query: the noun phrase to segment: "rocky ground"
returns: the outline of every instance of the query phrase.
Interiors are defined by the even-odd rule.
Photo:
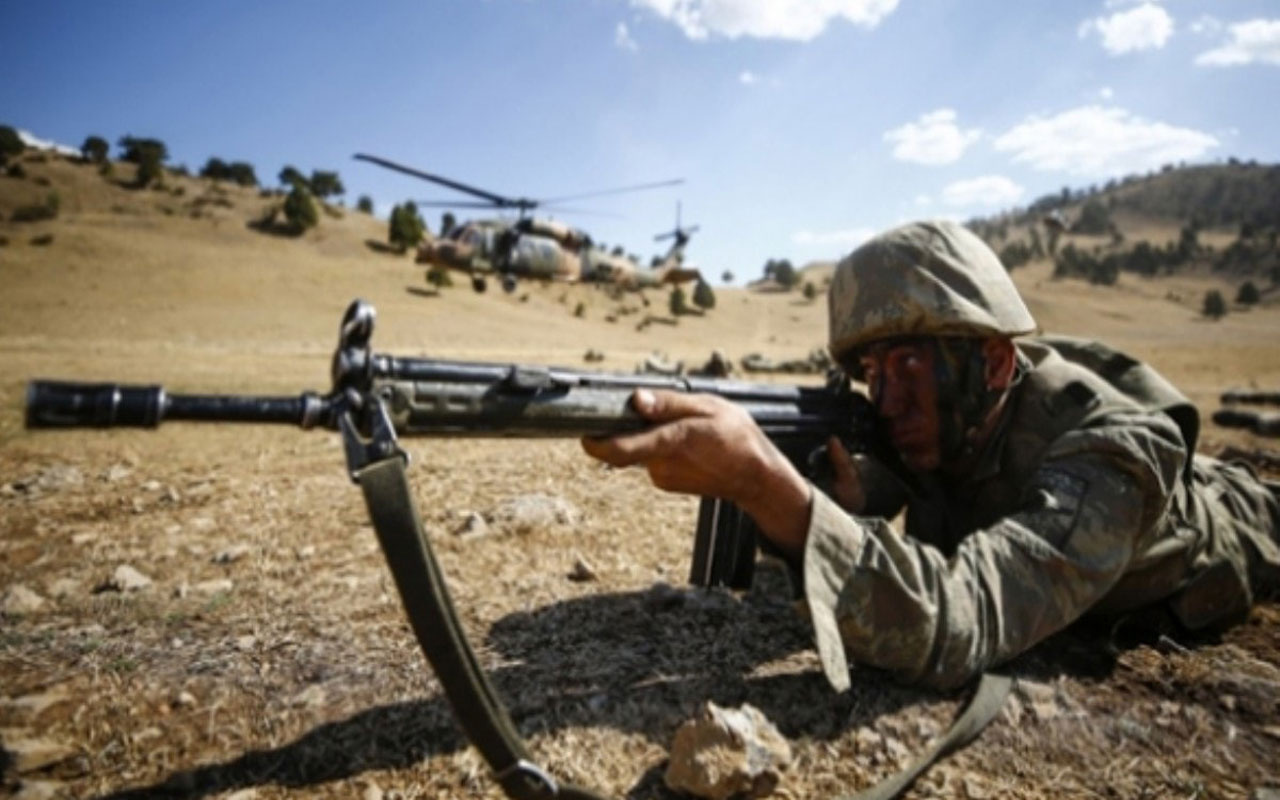
[[[574,363],[589,346],[608,355],[601,368],[627,370],[655,348],[691,362],[715,346],[801,358],[822,336],[822,306],[724,289],[712,315],[644,329],[603,319],[607,302],[585,289],[529,288],[527,299],[454,293],[428,298],[409,263],[363,246],[380,228],[349,213],[297,242],[246,231],[242,219],[183,215],[199,189],[195,181],[183,196],[110,191],[100,205],[64,203],[63,215],[42,227],[0,224],[0,368],[0,786],[21,797],[501,797],[477,752],[464,741],[410,631],[335,435],[282,428],[170,425],[156,431],[27,432],[20,423],[23,386],[32,377],[161,381],[175,389],[283,392],[322,387],[339,314],[350,296],[367,296],[380,306],[380,351]],[[902,766],[946,726],[962,696],[907,689],[867,668],[856,671],[851,692],[835,696],[822,679],[805,623],[789,602],[780,571],[763,568],[757,587],[743,595],[686,588],[695,500],[655,492],[641,473],[606,470],[582,456],[576,441],[409,440],[410,480],[469,636],[535,757],[557,776],[621,798],[673,797],[662,781],[675,731],[709,700],[727,708],[749,703],[770,718],[792,749],[774,796],[799,799],[851,793]],[[927,773],[909,798],[1274,798],[1280,790],[1280,604],[1267,599],[1244,624],[1213,640],[1080,628],[1061,634],[1016,662],[1016,696],[978,741]],[[1209,413],[1227,386],[1280,387],[1280,309],[1270,305],[1207,324],[1193,310],[1204,282],[1123,282],[1111,289],[1050,281],[1042,265],[1015,277],[1049,330],[1100,336],[1154,362]],[[1202,449],[1243,453],[1276,476],[1276,442],[1208,425]],[[77,185],[73,166],[52,163],[48,175],[65,193]],[[591,303],[585,319],[571,315],[579,297]],[[53,244],[28,244],[47,229]]]

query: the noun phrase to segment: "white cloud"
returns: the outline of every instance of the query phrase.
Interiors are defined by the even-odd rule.
[[[744,70],[739,74],[738,79],[741,84],[750,86],[759,82],[759,77],[749,70]]]
[[[1197,65],[1208,66],[1238,66],[1256,62],[1265,64],[1280,65],[1280,20],[1255,19],[1229,26],[1230,40],[1220,47],[1201,54],[1194,60]]]
[[[919,207],[926,207],[932,205],[933,200],[929,195],[923,194],[915,196],[914,201],[915,205]]]
[[[1174,29],[1173,18],[1161,7],[1150,2],[1145,2],[1131,10],[1119,12],[1106,17],[1099,17],[1084,21],[1078,28],[1079,37],[1084,38],[1096,32],[1101,37],[1103,46],[1113,56],[1142,50],[1162,48],[1172,34]]]
[[[736,40],[741,36],[807,41],[821,34],[831,20],[842,18],[854,24],[871,29],[896,9],[899,0],[631,0],[633,6],[647,9],[678,26],[689,39],[702,40],[714,35]]]
[[[989,175],[951,183],[942,190],[942,201],[948,205],[959,207],[982,206],[1006,206],[1014,203],[1024,194],[1024,188],[1006,177],[995,175]]]
[[[639,49],[638,44],[631,35],[626,24],[620,21],[616,27],[614,40],[615,46],[626,51],[635,52]]]
[[[40,139],[25,130],[15,129],[18,136],[25,146],[29,148],[52,151],[66,156],[80,156],[81,152],[79,149],[53,141]]]
[[[1110,101],[1114,96],[1114,92],[1112,88],[1108,86],[1105,86],[1098,90],[1098,97],[1104,100]]]
[[[996,150],[1013,154],[1013,160],[1043,171],[1062,171],[1074,174],[1112,175],[1146,170],[1165,164],[1198,157],[1220,144],[1217,138],[1205,132],[1145,120],[1123,109],[1086,106],[1066,111],[1051,117],[1031,116],[996,139],[993,146]]]
[[[931,165],[949,164],[958,160],[969,146],[980,138],[981,132],[977,128],[962,130],[956,125],[956,113],[950,109],[940,109],[922,115],[918,120],[889,131],[883,135],[884,140],[894,145],[893,156],[900,160]]]
[[[1214,17],[1209,15],[1203,15],[1194,21],[1188,26],[1191,32],[1197,34],[1215,34],[1219,32],[1224,28],[1223,23]]]
[[[791,238],[794,244],[807,247],[818,247],[839,246],[852,248],[861,244],[876,235],[877,231],[870,228],[855,228],[850,229],[822,232],[815,232],[804,230],[794,233]]]

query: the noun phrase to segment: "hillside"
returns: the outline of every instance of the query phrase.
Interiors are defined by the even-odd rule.
[[[463,282],[432,295],[413,259],[368,246],[385,238],[385,223],[340,207],[300,238],[266,234],[251,226],[278,197],[196,178],[165,175],[163,191],[126,189],[130,167],[118,163],[110,181],[88,165],[27,153],[21,178],[0,177],[0,739],[0,788],[29,797],[501,797],[500,791],[458,731],[439,686],[416,649],[335,435],[284,428],[168,424],[158,431],[24,431],[21,405],[26,382],[34,377],[162,383],[173,390],[292,393],[326,386],[341,311],[356,296],[378,307],[374,349],[385,353],[544,363],[628,372],[654,350],[695,365],[719,347],[735,360],[752,351],[777,359],[800,358],[825,340],[825,300],[723,287],[706,316],[668,319],[664,293],[614,300],[593,286],[523,285],[514,294],[474,294]],[[833,696],[775,570],[764,569],[759,588],[743,595],[685,590],[697,502],[654,491],[645,475],[589,462],[576,441],[405,439],[412,489],[468,635],[536,758],[560,777],[618,797],[675,799],[660,780],[674,731],[704,701],[756,705],[776,723],[796,752],[779,797],[840,796],[870,783],[921,750],[956,709],[957,695],[915,691],[861,668],[848,695]],[[1280,605],[1263,602],[1246,623],[1217,639],[1127,642],[1106,631],[1068,631],[1015,663],[1022,687],[1002,716],[974,743],[929,773],[908,797],[1246,797],[1275,782],[1280,746]],[[1044,330],[1101,338],[1155,364],[1209,414],[1226,387],[1280,388],[1280,307],[1274,291],[1213,321],[1199,313],[1207,290],[1234,297],[1242,276],[1202,266],[1149,277],[1122,270],[1111,285],[1054,278],[1054,263],[1044,255],[1011,273]],[[1202,450],[1251,454],[1275,471],[1276,442],[1205,422]],[[1153,217],[1124,235],[1177,243],[1183,221]],[[44,202],[58,194],[54,219],[12,222],[15,209]],[[1081,248],[1101,237],[1063,233]],[[603,351],[604,362],[584,364],[587,349]],[[1030,228],[1009,220],[1008,241]],[[802,270],[819,281],[830,264]]]

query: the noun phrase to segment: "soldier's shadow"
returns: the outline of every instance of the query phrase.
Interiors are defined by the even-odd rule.
[[[767,715],[785,736],[828,738],[922,698],[921,692],[900,687],[870,671],[859,671],[858,680],[877,684],[838,696],[827,686],[814,657],[778,660],[811,647],[807,627],[784,598],[754,591],[742,597],[659,586],[651,591],[595,595],[509,615],[494,624],[484,642],[485,650],[500,653],[503,665],[488,674],[523,737],[573,726],[603,727],[642,735],[666,748],[676,728],[706,699],[727,707],[749,702]],[[446,698],[438,694],[422,700],[381,705],[316,727],[288,744],[177,772],[160,783],[114,792],[108,798],[168,797],[197,798],[231,790],[270,784],[298,788],[354,776],[372,770],[404,768],[467,746],[452,717]],[[634,794],[661,794],[660,764],[636,764]]]

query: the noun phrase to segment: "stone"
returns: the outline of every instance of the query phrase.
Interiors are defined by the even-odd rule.
[[[14,770],[20,775],[43,769],[68,760],[76,754],[76,749],[51,739],[25,738],[18,734],[10,735],[7,731],[3,738],[3,747]]]
[[[193,595],[204,597],[208,597],[231,592],[234,586],[233,580],[226,578],[219,578],[199,582],[188,587],[188,591]]]
[[[105,590],[123,592],[141,591],[151,586],[153,581],[148,577],[129,565],[125,564],[117,567],[112,576],[100,589]]]
[[[489,516],[489,522],[500,526],[514,533],[526,533],[536,530],[544,530],[560,526],[574,527],[578,525],[581,515],[577,508],[562,497],[545,494],[536,493],[516,497],[506,501],[495,508]]]
[[[56,579],[47,585],[48,594],[56,600],[60,600],[75,596],[81,591],[81,587],[78,581],[65,577]]]
[[[213,557],[212,562],[219,564],[229,564],[240,560],[249,554],[251,548],[248,544],[241,543],[229,547],[219,552]]]
[[[489,528],[483,516],[473,511],[466,513],[461,524],[456,527],[453,532],[455,536],[466,539],[479,538],[489,534]]]
[[[37,612],[46,604],[45,599],[32,590],[21,584],[14,584],[8,588],[0,599],[0,612],[6,615],[15,616],[21,616]]]
[[[583,556],[578,556],[568,576],[571,581],[578,582],[588,582],[597,580],[597,575],[592,565]]]
[[[745,704],[736,709],[725,709],[707,701],[696,716],[682,724],[675,734],[664,780],[668,788],[710,800],[727,800],[732,797],[764,797],[773,793],[792,757],[790,745],[764,714],[752,706]]]
[[[16,792],[12,796],[13,800],[52,800],[69,796],[66,792],[65,784],[54,781],[33,781],[25,780],[20,782]]]

